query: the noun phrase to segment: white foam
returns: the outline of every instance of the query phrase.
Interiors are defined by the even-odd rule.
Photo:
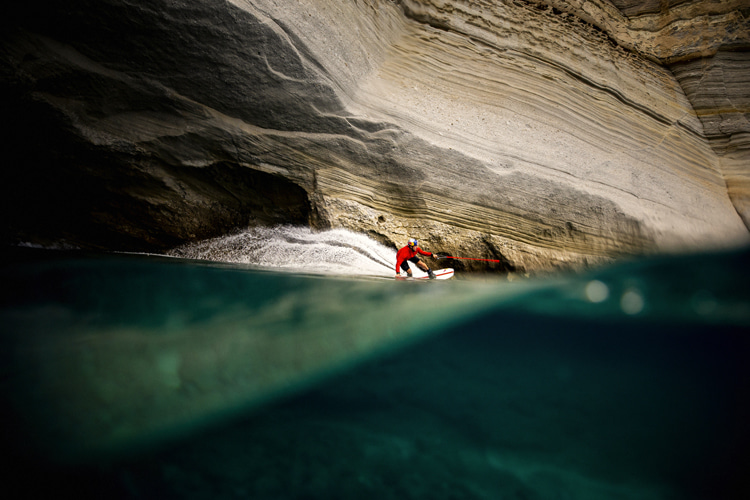
[[[396,262],[396,250],[388,247],[364,235],[343,229],[335,229],[323,231],[314,231],[307,227],[289,226],[251,228],[237,233],[185,245],[169,251],[168,255],[195,259],[255,265],[269,268],[327,274],[354,274],[372,276],[393,276]]]

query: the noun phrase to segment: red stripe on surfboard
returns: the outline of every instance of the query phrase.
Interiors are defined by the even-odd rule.
[[[447,269],[442,269],[434,273],[436,277],[438,276],[442,276],[452,274],[454,273],[454,270],[449,268],[445,268]],[[427,279],[430,277],[428,276],[421,276],[417,277],[414,277],[414,279]]]

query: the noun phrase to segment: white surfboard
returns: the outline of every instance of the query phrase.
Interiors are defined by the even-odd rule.
[[[434,275],[435,275],[435,279],[440,280],[451,279],[454,275],[454,269],[449,268],[442,269],[433,271]],[[429,275],[424,275],[422,276],[415,276],[410,279],[429,279]],[[402,279],[408,279],[407,277],[403,276],[398,276]]]

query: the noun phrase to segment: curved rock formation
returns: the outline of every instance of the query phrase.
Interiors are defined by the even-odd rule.
[[[293,222],[353,229],[398,246],[410,234],[421,238],[427,248],[499,258],[504,270],[527,271],[599,262],[623,254],[730,246],[749,242],[748,232],[737,212],[748,218],[747,67],[748,27],[741,1],[680,3],[617,1],[532,3],[521,0],[300,0],[292,6],[273,0],[183,1],[81,0],[16,8],[2,23],[0,89],[11,130],[9,156],[14,159],[3,175],[7,241],[56,241],[118,249],[161,249],[246,226]]]
[[[750,91],[750,9],[750,5],[742,0],[725,0],[708,2],[697,0],[622,0],[583,2],[577,1],[544,0],[548,5],[575,13],[605,32],[618,44],[663,65],[671,71],[684,91],[704,128],[704,134],[719,158],[720,169],[725,179],[730,197],[746,225],[750,228]]]

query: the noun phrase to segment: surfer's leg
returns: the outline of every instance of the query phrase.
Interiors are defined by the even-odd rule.
[[[412,261],[416,260],[415,264],[416,264],[418,268],[425,272],[429,272],[430,271],[429,267],[420,260],[419,259],[415,257]]]
[[[410,259],[408,259],[408,261],[414,264],[420,269],[424,271],[423,266],[425,265],[421,263],[419,258],[417,257],[413,257]]]
[[[412,276],[412,272],[409,266],[407,261],[403,261],[401,264],[400,268],[408,274],[406,275],[410,277]]]
[[[435,277],[431,269],[425,264],[417,257],[412,258],[414,259],[410,259],[410,261],[415,263],[416,264],[418,268],[427,273],[430,278],[431,279],[436,278]]]

